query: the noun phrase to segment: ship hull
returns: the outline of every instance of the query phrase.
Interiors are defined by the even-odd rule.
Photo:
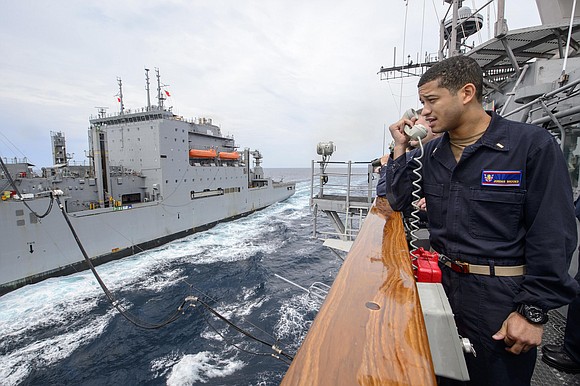
[[[238,193],[206,197],[183,202],[169,199],[161,201],[141,203],[117,208],[104,208],[67,214],[82,244],[94,265],[116,260],[210,228],[221,222],[233,220],[245,216],[291,196],[294,192],[294,183],[245,189]],[[46,218],[29,221],[32,217],[28,209],[19,201],[2,202],[0,210],[0,237],[2,246],[0,250],[0,296],[25,285],[38,282],[50,277],[66,275],[89,269],[61,212],[56,205]],[[28,203],[36,212],[41,213],[49,206],[49,198],[32,200]]]
[[[123,257],[208,228],[222,221],[238,218],[290,197],[294,192],[295,184],[278,182],[264,176],[261,152],[247,148],[240,153],[232,135],[223,136],[221,128],[208,119],[188,120],[163,107],[161,99],[159,105],[107,115],[104,110],[90,119],[88,165],[71,164],[67,155],[64,134],[52,133],[54,166],[43,168],[39,175],[26,160],[10,164],[0,163],[0,186],[10,190],[0,192],[0,295],[29,283],[87,268],[84,258],[60,210],[55,205],[47,216],[42,216],[50,206],[49,194],[59,194],[63,207],[87,255],[97,264]]]

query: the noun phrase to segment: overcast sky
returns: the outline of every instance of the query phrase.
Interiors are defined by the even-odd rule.
[[[334,141],[337,146],[335,160],[367,161],[382,155],[384,127],[398,118],[401,89],[403,89],[402,108],[417,107],[416,78],[392,81],[380,81],[377,73],[380,67],[393,65],[394,47],[397,47],[397,65],[409,54],[413,59],[421,52],[436,53],[438,46],[438,19],[443,17],[446,7],[442,0],[409,0],[407,31],[405,36],[405,0],[289,0],[92,1],[16,1],[0,0],[0,157],[25,157],[38,167],[51,165],[50,131],[63,131],[66,136],[68,153],[74,153],[75,161],[85,161],[89,116],[97,114],[96,106],[107,106],[109,113],[118,112],[117,77],[122,78],[126,109],[146,106],[144,67],[148,67],[153,82],[155,67],[159,68],[162,79],[171,95],[166,104],[185,118],[208,117],[221,127],[224,134],[234,134],[238,146],[262,150],[265,167],[309,167],[319,141]],[[510,0],[505,7],[510,30],[540,23],[534,1]],[[485,29],[475,40],[476,44],[490,38]],[[493,27],[495,16],[491,8],[489,23]],[[473,9],[473,0],[464,2]]]

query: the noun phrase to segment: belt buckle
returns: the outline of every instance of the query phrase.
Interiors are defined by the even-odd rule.
[[[458,261],[452,261],[451,264],[450,268],[454,271],[460,273],[470,273],[469,264],[469,263]]]

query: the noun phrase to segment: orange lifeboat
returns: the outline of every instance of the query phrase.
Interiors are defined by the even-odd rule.
[[[237,152],[221,152],[219,153],[219,157],[220,159],[229,160],[236,160],[240,158],[240,154]]]
[[[203,150],[195,149],[190,149],[189,152],[189,158],[215,158],[217,154],[216,150],[214,149]]]

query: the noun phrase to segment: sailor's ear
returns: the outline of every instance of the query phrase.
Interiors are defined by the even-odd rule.
[[[463,86],[461,90],[460,90],[462,98],[464,104],[468,104],[469,103],[473,100],[477,100],[476,97],[476,88],[474,84],[472,83],[468,83]]]

